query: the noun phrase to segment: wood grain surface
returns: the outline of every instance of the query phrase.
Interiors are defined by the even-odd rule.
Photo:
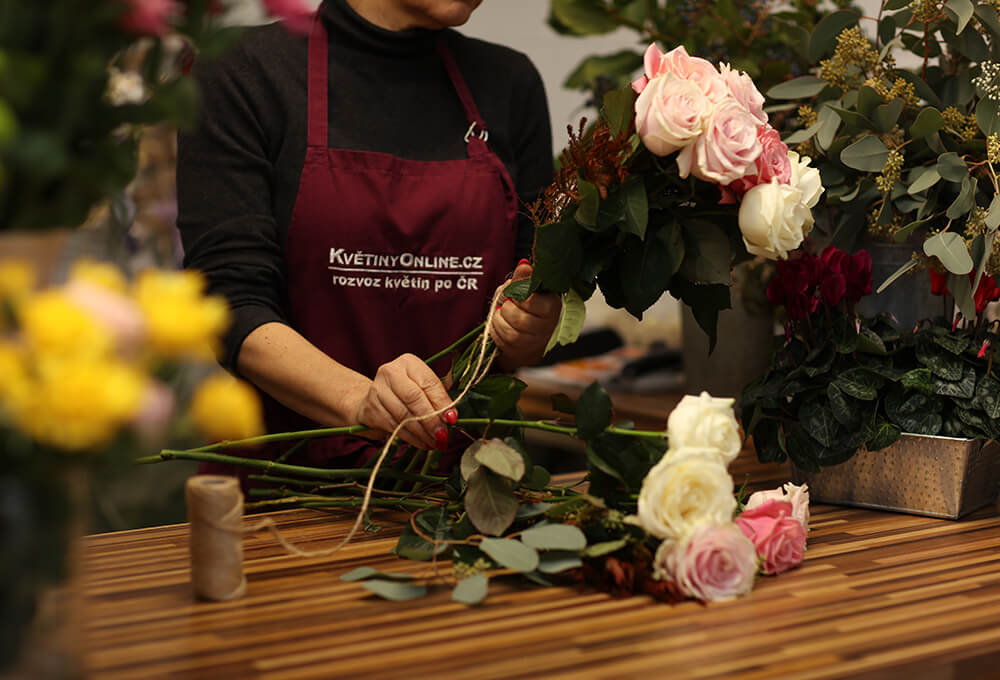
[[[187,527],[180,525],[87,537],[85,549],[87,676],[106,680],[186,678],[293,680],[299,678],[536,678],[555,679],[626,678],[860,679],[1000,678],[1000,518],[993,506],[958,522],[829,506],[814,506],[805,564],[779,577],[760,577],[751,595],[730,603],[664,605],[643,597],[620,599],[582,588],[523,586],[497,579],[485,604],[471,608],[450,601],[450,588],[443,587],[422,600],[401,603],[378,600],[356,583],[341,582],[338,576],[361,565],[428,576],[430,565],[397,559],[389,553],[400,530],[399,515],[374,514],[382,530],[364,535],[330,558],[309,560],[287,555],[267,532],[245,539],[245,567],[250,591],[244,599],[226,604],[195,601],[189,586]],[[346,533],[353,516],[301,510],[273,513],[285,536],[308,550],[330,546]],[[751,473],[756,486],[772,486],[788,477],[778,466],[760,467],[746,451],[731,469],[736,480]]]

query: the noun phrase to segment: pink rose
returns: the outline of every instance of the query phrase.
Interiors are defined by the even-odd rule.
[[[747,593],[752,589],[757,569],[757,558],[754,546],[732,523],[717,525],[704,525],[680,542],[664,541],[656,553],[654,576],[660,580],[672,581],[685,595],[707,602],[729,600]]]
[[[302,0],[263,0],[264,9],[271,15],[283,21],[285,25],[291,32],[299,34],[306,34],[310,32],[315,12]]]
[[[163,36],[170,30],[172,22],[181,14],[181,8],[175,0],[122,0],[127,7],[125,14],[119,19],[123,29],[130,33],[141,35]]]
[[[729,88],[717,69],[707,60],[689,55],[684,47],[680,46],[665,54],[653,43],[648,47],[644,57],[644,75],[632,83],[634,88],[640,95],[651,80],[671,73],[681,79],[693,81],[713,103],[721,102],[729,96]]]
[[[733,99],[729,98],[716,107],[706,124],[706,132],[701,135],[690,145],[682,149],[677,158],[677,163],[681,178],[691,174],[700,179],[726,185],[755,172],[755,162],[762,152],[762,146],[757,134],[758,121]]]
[[[728,88],[730,95],[738,102],[762,124],[767,123],[768,117],[763,108],[765,98],[759,91],[750,77],[744,72],[732,69],[729,64],[724,64],[720,66],[720,73]]]
[[[635,105],[637,131],[645,146],[653,153],[659,156],[665,156],[689,144],[704,131],[706,122],[714,106],[698,86],[671,73],[652,79],[637,99]]]
[[[799,521],[792,516],[792,504],[786,501],[770,500],[752,509],[746,510],[735,520],[735,525],[752,541],[761,560],[761,569],[768,574],[779,574],[802,563],[806,544],[806,530]]]
[[[772,500],[785,501],[792,505],[792,516],[800,522],[808,532],[810,515],[809,506],[809,497],[808,486],[804,484],[798,486],[788,481],[782,487],[772,490],[755,492],[748,498],[744,507],[744,511],[754,509]],[[800,260],[778,261],[779,270],[782,265],[789,266],[798,262]]]
[[[779,132],[769,125],[761,126],[758,134],[758,138],[762,146],[762,150],[755,163],[757,170],[758,182],[769,182],[774,180],[787,185],[791,181],[791,164],[788,154],[788,146],[781,140]]]
[[[138,305],[126,296],[83,279],[73,279],[64,288],[64,293],[74,304],[87,312],[111,332],[119,349],[127,353],[136,349],[145,336],[146,330],[144,317]]]
[[[157,382],[152,382],[145,390],[139,412],[134,419],[134,425],[140,437],[145,444],[158,447],[166,435],[170,420],[174,410],[175,401],[172,392],[162,384]]]

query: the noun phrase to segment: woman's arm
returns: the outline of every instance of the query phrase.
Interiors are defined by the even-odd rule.
[[[333,360],[289,326],[281,323],[268,323],[254,329],[243,341],[237,363],[240,373],[284,405],[320,424],[333,427],[345,425],[363,424],[382,433],[391,432],[399,422],[413,415],[422,415],[444,407],[450,400],[440,380],[426,364],[414,355],[407,354],[381,366],[374,381]],[[408,424],[400,433],[400,437],[412,445],[426,449],[441,448],[445,419],[439,416]]]

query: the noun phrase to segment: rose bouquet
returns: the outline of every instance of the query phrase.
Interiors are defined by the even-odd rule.
[[[987,440],[1000,437],[1000,383],[992,375],[993,351],[998,338],[996,323],[988,323],[982,316],[987,301],[1000,296],[994,285],[980,284],[978,314],[969,320],[939,318],[922,322],[912,329],[899,329],[889,316],[858,317],[853,310],[861,296],[872,291],[870,261],[865,250],[850,256],[830,245],[818,258],[807,254],[780,264],[768,292],[773,301],[784,306],[787,320],[784,344],[776,352],[768,372],[744,390],[742,405],[745,432],[752,436],[761,461],[791,460],[802,470],[813,471],[845,461],[863,447],[872,452],[893,444],[904,433],[964,437]]]
[[[823,191],[818,172],[809,166],[809,159],[790,151],[767,121],[763,97],[745,73],[689,55],[682,46],[663,54],[655,44],[646,49],[643,75],[631,87],[606,95],[601,118],[591,130],[570,131],[572,141],[562,155],[557,178],[530,211],[536,223],[533,275],[529,283],[508,293],[514,298],[540,288],[564,294],[564,319],[571,322],[557,331],[563,341],[572,340],[583,315],[576,311],[599,286],[609,304],[639,316],[666,291],[688,304],[713,344],[718,311],[729,307],[731,267],[753,255],[779,260],[798,246],[813,225],[812,209]]]
[[[106,475],[140,449],[158,449],[169,440],[191,442],[197,437],[238,438],[256,435],[263,430],[261,410],[253,390],[225,374],[216,374],[197,382],[181,366],[214,363],[214,351],[229,315],[224,300],[202,296],[204,283],[197,273],[144,272],[131,286],[113,266],[79,261],[65,286],[38,290],[33,283],[34,269],[23,262],[0,261],[0,497],[0,544],[6,557],[0,568],[0,614],[5,622],[0,637],[0,668],[16,660],[25,624],[32,619],[41,589],[62,579],[66,566],[66,551],[74,526],[81,530],[90,507],[73,504],[75,480],[91,471]]]

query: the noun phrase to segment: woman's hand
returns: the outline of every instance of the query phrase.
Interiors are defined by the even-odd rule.
[[[520,302],[507,298],[494,315],[491,336],[501,352],[499,362],[504,369],[509,371],[524,366],[534,364],[542,358],[546,346],[558,322],[561,310],[561,299],[556,293],[533,293],[526,301]],[[530,278],[533,269],[527,260],[522,260],[514,271],[512,281]],[[511,282],[506,282],[498,290],[504,288]]]
[[[391,433],[401,421],[413,416],[422,416],[447,406],[451,401],[441,381],[423,361],[411,354],[404,354],[396,359],[380,366],[374,379],[357,404],[354,421],[383,432]],[[409,423],[400,431],[399,437],[408,443],[422,449],[443,449],[448,443],[446,420],[453,423],[457,415],[450,411],[445,415]]]

